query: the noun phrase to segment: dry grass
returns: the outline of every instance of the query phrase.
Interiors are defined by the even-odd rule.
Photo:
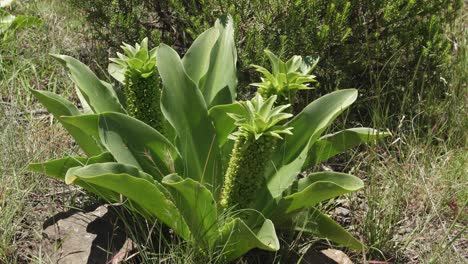
[[[53,91],[70,95],[71,83],[66,77],[61,66],[56,63],[48,56],[49,52],[77,53],[80,36],[75,34],[77,27],[73,23],[71,12],[61,9],[60,1],[28,1],[14,6],[12,13],[35,15],[43,19],[43,25],[22,30],[10,41],[1,43],[0,64],[0,263],[30,262],[39,249],[38,243],[41,234],[42,222],[53,214],[75,204],[75,196],[81,192],[71,192],[66,196],[57,194],[70,191],[69,187],[57,183],[44,176],[28,172],[26,168],[30,162],[57,157],[76,152],[76,148],[67,134],[34,100],[28,90],[32,88]]]
[[[412,145],[410,150],[406,150],[401,158],[402,150],[386,151],[381,154],[369,152],[365,154],[366,166],[359,166],[356,170],[361,170],[367,176],[363,202],[355,199],[354,210],[358,220],[357,226],[361,227],[359,232],[371,248],[368,258],[386,260],[392,263],[442,263],[441,259],[449,261],[445,263],[463,263],[466,257],[468,237],[466,237],[467,213],[466,203],[468,199],[467,167],[468,155],[466,149],[453,149],[441,154],[439,150],[429,149],[425,146],[416,146]],[[371,160],[371,165],[366,164]]]

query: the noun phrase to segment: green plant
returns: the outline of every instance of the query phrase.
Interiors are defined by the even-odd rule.
[[[159,78],[156,71],[156,48],[149,50],[148,45],[148,39],[146,38],[139,44],[134,47],[125,43],[122,47],[124,54],[117,53],[118,58],[109,59],[114,63],[109,63],[109,73],[118,81],[124,85],[125,101],[126,109],[129,115],[138,119],[148,124],[162,133],[162,121],[163,119],[159,104],[161,95],[161,90]]]
[[[273,95],[277,95],[280,97],[278,104],[294,103],[297,91],[304,90],[313,89],[313,87],[307,86],[311,83],[316,82],[315,76],[310,74],[316,67],[318,62],[318,59],[313,60],[312,58],[308,57],[303,58],[299,56],[294,56],[286,62],[283,61],[269,50],[265,50],[265,54],[268,56],[272,69],[272,73],[265,68],[257,65],[253,65],[254,68],[263,75],[261,83],[253,83],[252,86],[258,87],[258,93],[262,95],[264,98],[268,98]]]
[[[2,1],[0,4],[0,37],[2,38],[2,42],[6,41],[9,38],[19,29],[36,25],[42,22],[40,19],[33,17],[24,15],[14,16],[7,12],[4,8],[11,4],[12,1]]]
[[[239,209],[248,208],[252,203],[263,182],[263,176],[278,139],[283,139],[280,134],[287,134],[292,135],[291,131],[292,127],[287,127],[277,124],[282,121],[291,117],[293,115],[282,112],[291,105],[284,105],[272,108],[276,100],[276,95],[271,96],[264,102],[262,97],[258,93],[253,100],[242,103],[242,114],[236,114],[228,113],[230,117],[235,120],[235,124],[238,129],[230,137],[235,141],[225,177],[222,196],[220,204],[225,208],[234,208]]]
[[[126,114],[111,85],[98,79],[90,69],[71,57],[60,55],[53,56],[65,65],[85,103],[90,106],[91,113],[83,114],[70,102],[50,92],[33,90],[35,96],[73,136],[87,157],[70,157],[29,165],[31,170],[45,173],[52,177],[81,186],[109,201],[119,201],[122,194],[126,199],[124,205],[152,221],[158,220],[167,225],[182,238],[191,241],[206,255],[220,253],[226,261],[235,259],[253,248],[275,251],[280,248],[275,228],[290,230],[295,227],[355,249],[363,249],[363,245],[330,218],[314,208],[321,202],[339,195],[355,191],[363,187],[362,181],[355,176],[333,172],[317,172],[299,179],[298,174],[313,165],[329,158],[349,148],[388,135],[369,128],[355,128],[320,137],[333,120],[357,99],[357,90],[350,89],[333,92],[314,101],[290,121],[285,121],[291,114],[281,113],[287,106],[272,108],[276,96],[267,99],[257,96],[250,102],[235,102],[237,80],[235,67],[237,58],[234,44],[233,21],[229,16],[223,16],[210,28],[197,38],[182,59],[171,47],[161,44],[156,51],[156,63],[163,85],[161,100],[162,111],[175,137],[166,137],[150,126]],[[225,204],[220,198],[226,181],[224,170],[252,153],[259,154],[262,161],[245,171],[259,180],[254,186],[257,199],[242,201],[235,197]],[[238,141],[251,140],[252,151],[236,150],[228,139],[233,136]],[[226,177],[238,177],[227,189],[240,190],[245,176],[228,169]],[[296,215],[305,209],[313,211],[311,221],[304,222]],[[240,216],[229,205],[244,207]],[[232,151],[232,159],[226,164]]]

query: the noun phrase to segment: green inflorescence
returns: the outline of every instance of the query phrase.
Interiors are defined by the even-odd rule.
[[[308,85],[316,81],[315,76],[310,74],[315,68],[319,60],[308,57],[294,56],[286,62],[283,61],[269,50],[265,50],[265,53],[269,58],[272,68],[271,72],[259,65],[252,65],[255,69],[263,75],[262,82],[250,84],[254,86],[258,87],[258,93],[265,99],[275,95],[279,97],[275,104],[280,105],[289,103],[293,103],[296,94],[298,90],[303,90],[314,89]]]
[[[157,76],[154,74],[146,78],[141,78],[141,76],[136,76],[129,71],[125,75],[125,82],[124,89],[126,96],[126,103],[128,114],[146,123],[162,133],[162,113],[159,106],[160,104],[161,90],[158,85],[159,81]]]
[[[122,47],[125,54],[117,53],[118,58],[111,59],[120,70],[124,77],[124,89],[126,100],[126,106],[128,114],[146,123],[162,133],[162,113],[160,108],[161,88],[159,77],[156,70],[156,49],[149,50],[147,37],[139,44],[134,47],[125,43]]]
[[[234,146],[225,176],[224,184],[222,192],[221,205],[225,208],[233,208],[238,209],[249,208],[253,201],[257,192],[261,187],[264,182],[264,173],[278,140],[282,138],[281,134],[291,134],[291,127],[287,127],[283,125],[279,125],[280,122],[291,117],[291,114],[282,112],[291,105],[280,106],[273,108],[277,96],[273,96],[264,101],[262,97],[258,94],[251,101],[243,102],[242,104],[244,111],[243,115],[230,114],[239,129],[229,137],[235,141]]]
[[[256,193],[262,185],[264,180],[263,174],[276,145],[277,139],[273,137],[262,137],[256,140],[253,137],[247,138],[241,135],[236,141],[232,152],[225,178],[223,190],[223,196],[221,201],[221,205],[226,208],[231,208],[233,207],[237,209],[248,208],[252,203]]]

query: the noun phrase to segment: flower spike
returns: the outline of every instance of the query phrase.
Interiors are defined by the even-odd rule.
[[[255,69],[263,75],[260,83],[251,83],[252,86],[258,87],[258,93],[262,95],[265,99],[275,95],[280,96],[276,104],[284,104],[287,102],[291,102],[298,90],[303,90],[314,89],[308,84],[316,82],[315,75],[310,74],[315,68],[318,62],[318,59],[313,59],[309,57],[294,56],[286,62],[283,61],[270,51],[265,49],[265,53],[268,57],[270,61],[272,69],[271,72],[259,65],[252,65]]]

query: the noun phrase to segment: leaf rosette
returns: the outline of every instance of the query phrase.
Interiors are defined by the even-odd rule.
[[[284,112],[289,106],[277,102],[283,93],[273,94],[268,97],[257,95],[250,101],[236,102],[236,55],[232,17],[226,16],[196,39],[182,59],[170,46],[162,44],[155,50],[148,51],[145,42],[136,47],[126,46],[125,54],[113,61],[123,68],[135,67],[141,78],[156,69],[163,85],[159,106],[166,126],[164,133],[130,114],[124,103],[120,101],[113,86],[101,80],[86,66],[71,57],[60,55],[53,56],[65,66],[80,95],[81,105],[88,107],[85,113],[67,100],[50,92],[33,90],[33,94],[56,118],[71,135],[83,150],[85,155],[29,164],[30,170],[44,173],[54,178],[78,185],[110,202],[119,201],[122,196],[130,202],[124,204],[150,221],[159,220],[180,236],[205,252],[220,252],[227,261],[237,258],[254,248],[272,251],[280,249],[276,229],[295,229],[317,235],[361,251],[364,246],[337,223],[317,209],[317,205],[328,199],[363,188],[363,182],[355,176],[334,172],[316,172],[300,178],[299,174],[312,166],[359,144],[370,142],[389,135],[370,128],[354,128],[327,135],[322,135],[337,116],[350,106],[357,98],[356,89],[346,89],[327,94],[311,103],[295,116]],[[296,79],[298,85],[306,83],[301,75],[310,73],[313,67],[307,68],[294,59],[284,65],[301,73]],[[251,186],[249,192],[255,194],[255,199],[245,194],[242,186]],[[300,216],[307,211],[310,222]],[[237,208],[248,213],[235,214]]]

